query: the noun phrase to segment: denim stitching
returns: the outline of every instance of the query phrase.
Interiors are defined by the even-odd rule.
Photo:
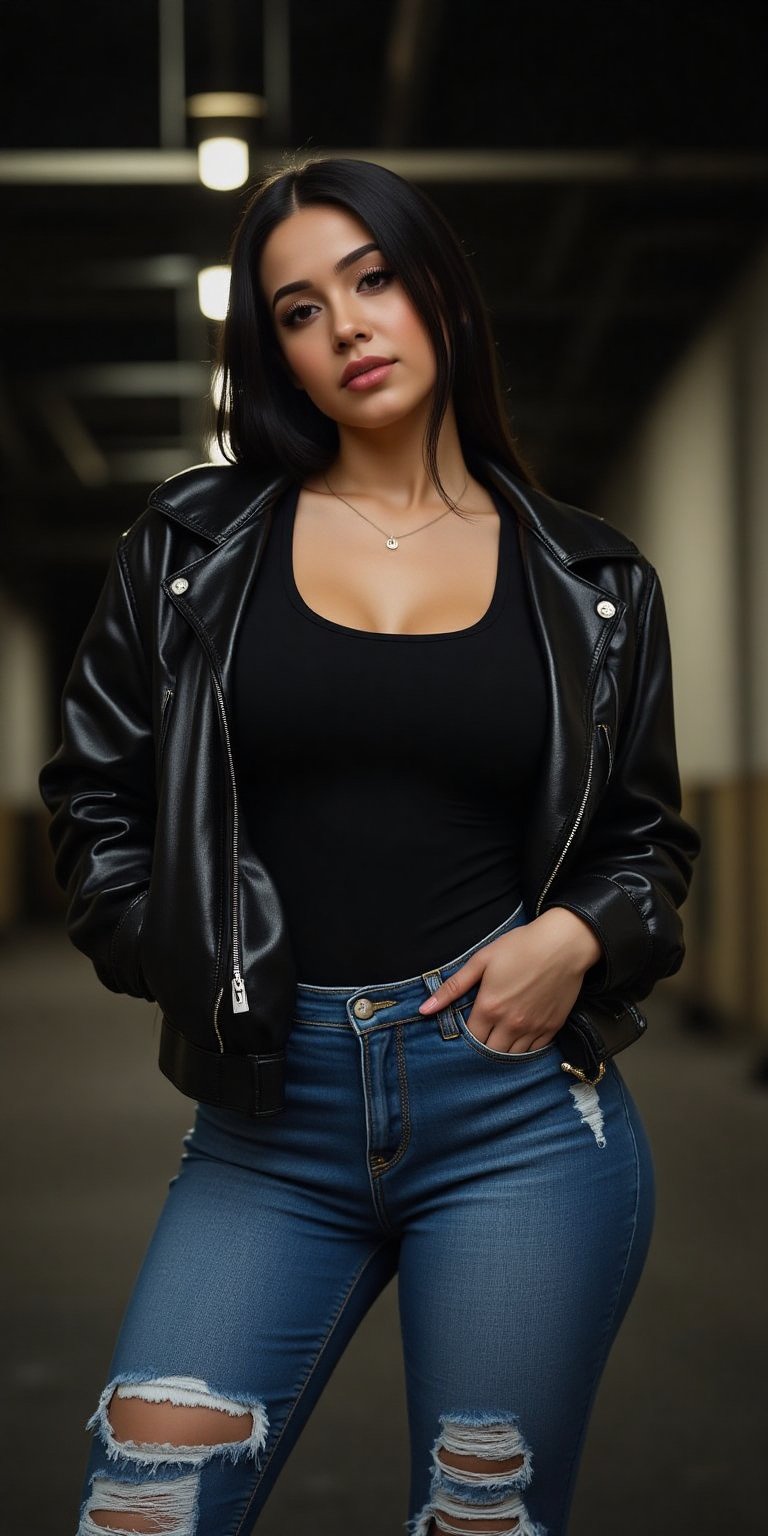
[[[367,1037],[359,1037],[361,1041],[363,1062],[363,1069],[365,1084],[365,1092],[368,1106],[372,1101],[370,1069],[370,1056]],[[373,1171],[371,1167],[370,1159],[372,1154],[368,1147],[366,1160],[368,1167],[369,1174]],[[368,1111],[366,1108],[366,1117],[367,1129],[370,1123]]]
[[[377,1219],[384,1230],[391,1234],[392,1228],[386,1210],[386,1205],[381,1187],[376,1181],[375,1171],[371,1163],[371,1148],[367,1145],[366,1154],[366,1169],[371,1195],[372,1203]],[[365,1109],[366,1121],[366,1141],[368,1142],[370,1134],[370,1119],[369,1106],[372,1100],[370,1069],[370,1057],[367,1034],[358,1035],[362,1053],[366,1103]]]
[[[537,1059],[544,1056],[547,1052],[553,1049],[554,1041],[536,1051],[516,1052],[499,1052],[487,1046],[472,1035],[467,1023],[463,1016],[461,1008],[454,1004],[454,1011],[462,1025],[461,1036],[478,1054],[488,1059],[494,1060],[515,1059],[519,1060],[528,1059]]]
[[[388,1172],[399,1162],[404,1155],[410,1142],[411,1124],[404,1043],[401,1030],[401,1026],[397,1026],[396,1041],[396,1047],[398,1062],[398,1076],[403,1124],[399,1146],[393,1156],[387,1163],[370,1170],[375,1178]]]
[[[370,1117],[368,1107],[372,1101],[370,1070],[370,1061],[367,1038],[363,1036],[358,1036],[362,1052],[362,1057],[366,1106],[366,1135],[368,1140],[370,1132]],[[371,1150],[369,1146],[367,1149],[366,1162],[370,1174],[370,1162]]]
[[[365,1031],[366,1035],[370,1035],[381,1031],[388,1028],[393,1028],[398,1029],[407,1024],[431,1022],[430,1016],[416,1013],[399,1020],[392,1020],[382,1021],[382,1023],[370,1026]]]
[[[338,1323],[352,1298],[357,1287],[370,1263],[388,1246],[388,1241],[384,1241],[365,1259],[354,1276],[321,1343],[296,1396],[293,1401],[275,1441],[261,1467],[255,1484],[238,1526],[233,1532],[231,1536],[241,1536],[244,1531],[244,1523],[266,1472],[296,1409],[302,1398],[306,1389]]]
[[[327,1028],[332,1030],[341,1031],[352,1031],[352,1026],[348,1020],[337,1022],[327,1020],[309,1019],[293,1016],[292,1023],[295,1026],[311,1025],[313,1027]]]
[[[381,1023],[365,1027],[365,1036],[389,1028],[399,1029],[401,1026],[418,1023],[431,1023],[437,1016],[436,1014],[428,1015],[417,1013],[398,1020],[388,1019]],[[297,1025],[310,1025],[314,1027],[342,1030],[351,1030],[356,1033],[354,1027],[349,1021],[339,1022],[294,1017],[293,1023]]]

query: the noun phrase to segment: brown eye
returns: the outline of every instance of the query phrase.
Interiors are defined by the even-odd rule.
[[[297,323],[303,323],[312,307],[307,301],[297,303],[290,307],[281,317],[280,324],[288,328],[292,328]],[[304,320],[301,319],[302,312],[304,312]]]
[[[360,274],[357,285],[363,292],[376,293],[387,287],[395,275],[391,270],[381,267],[370,267]],[[297,301],[281,315],[279,323],[286,328],[294,328],[302,326],[311,318],[312,312],[318,307],[307,301]]]
[[[381,280],[373,287],[366,291],[376,291],[381,287],[385,287],[394,276],[393,272],[382,267],[368,268],[360,277],[359,284],[361,284],[370,278]]]

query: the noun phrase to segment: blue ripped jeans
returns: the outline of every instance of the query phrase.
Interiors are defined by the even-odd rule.
[[[141,1513],[175,1536],[244,1536],[250,1530],[335,1364],[370,1305],[397,1272],[412,1455],[409,1529],[417,1536],[444,1530],[558,1536],[564,1533],[588,1417],[608,1353],[639,1279],[649,1245],[654,1211],[653,1165],[641,1119],[615,1062],[596,1089],[586,1089],[563,1072],[555,1043],[528,1053],[500,1053],[477,1042],[467,1024],[477,985],[451,1008],[426,1018],[417,1005],[477,949],[527,920],[522,906],[468,951],[422,977],[352,988],[300,986],[287,1047],[286,1110],[262,1121],[200,1104],[124,1316],[101,1399],[88,1424],[94,1431],[78,1536],[98,1536],[114,1513]],[[148,1444],[114,1437],[107,1412],[115,1389],[122,1396],[219,1408],[250,1427],[238,1438],[213,1445]],[[365,1491],[360,1489],[360,1524],[365,1522]]]

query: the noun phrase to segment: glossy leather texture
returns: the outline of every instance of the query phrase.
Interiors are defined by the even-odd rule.
[[[229,726],[233,654],[238,628],[272,521],[273,506],[290,482],[235,466],[199,465],[175,475],[151,492],[147,507],[117,542],[96,607],[73,661],[62,695],[60,744],[39,775],[58,881],[69,897],[66,928],[108,989],[158,1001],[163,1017],[159,1065],[183,1093],[251,1115],[272,1113],[282,1105],[282,1053],[292,1022],[297,973],[278,891],[240,822]],[[635,1004],[681,965],[685,951],[680,914],[700,845],[699,833],[682,818],[667,621],[658,574],[632,541],[604,520],[532,489],[495,461],[478,457],[471,466],[480,480],[501,490],[516,516],[523,562],[543,651],[549,691],[548,739],[543,771],[530,807],[522,874],[522,898],[532,918],[552,906],[565,906],[592,924],[605,956],[586,973],[577,1004],[558,1037],[565,1057],[584,1070],[638,1038],[646,1022]],[[504,677],[498,677],[498,703],[504,708]]]

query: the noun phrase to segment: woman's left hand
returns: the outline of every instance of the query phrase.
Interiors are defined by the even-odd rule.
[[[440,985],[418,1011],[428,1015],[448,1007],[480,981],[466,1026],[481,1043],[496,1051],[516,1054],[543,1048],[550,1042],[568,1017],[581,989],[584,974],[603,954],[602,946],[590,924],[567,909],[554,906],[529,923],[520,925],[475,952],[468,962]]]

